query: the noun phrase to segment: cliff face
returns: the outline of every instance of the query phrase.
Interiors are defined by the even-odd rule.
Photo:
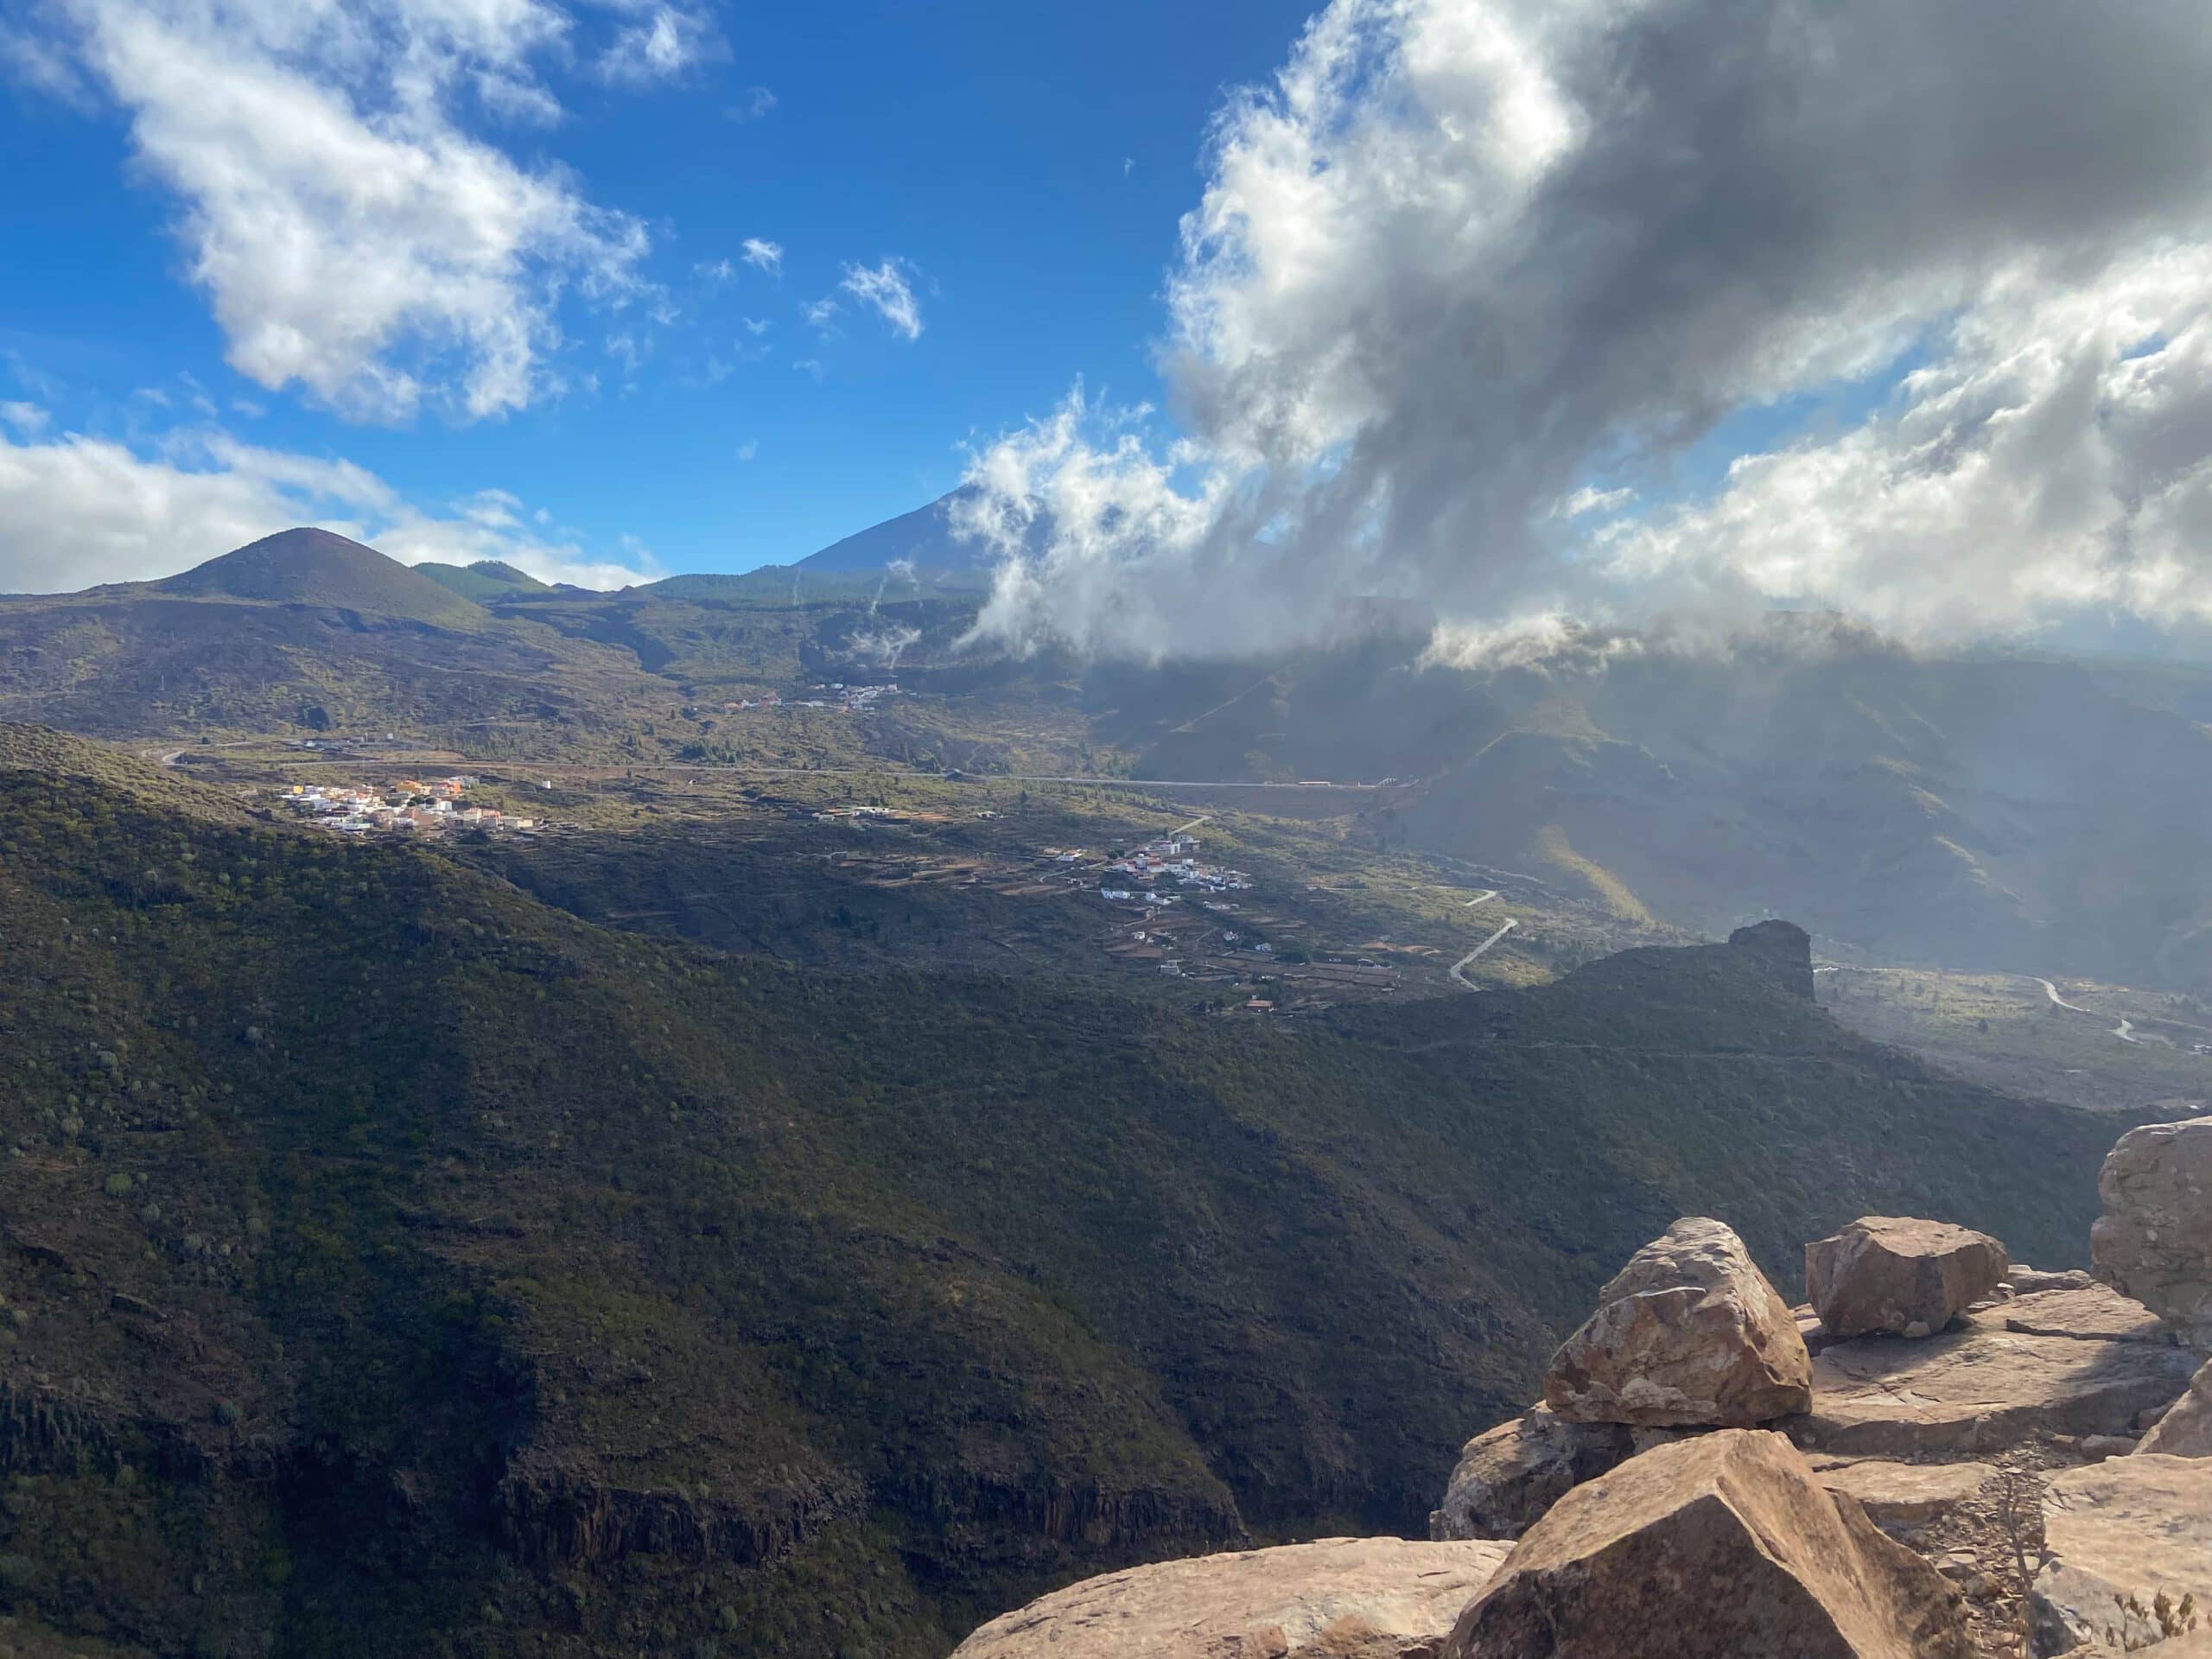
[[[1677,1213],[1731,1214],[1760,1255],[1862,1211],[1953,1214],[2056,1262],[2082,1234],[2101,1134],[2069,1116],[1956,1085],[1839,1032],[1795,983],[1802,948],[1777,931],[1694,952],[1631,952],[1535,993],[1451,999],[1294,1033],[1189,1019],[1077,988],[967,977],[841,979],[595,931],[439,857],[193,817],[117,784],[0,773],[0,1027],[14,1071],[0,1094],[0,1589],[21,1614],[124,1649],[586,1655],[720,1643],[727,1652],[935,1656],[959,1630],[1058,1581],[1261,1535],[1418,1529],[1470,1424],[1513,1411],[1608,1268]]]

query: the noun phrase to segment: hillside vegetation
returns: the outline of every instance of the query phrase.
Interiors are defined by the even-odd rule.
[[[1548,988],[1372,1009],[1304,1028],[1211,1020],[1047,978],[836,976],[593,929],[432,851],[360,843],[186,810],[159,771],[18,740],[0,802],[0,1035],[11,1070],[0,1097],[0,1593],[16,1617],[135,1653],[940,1655],[970,1624],[1072,1576],[1240,1539],[1419,1527],[1465,1434],[1522,1405],[1552,1344],[1624,1255],[1681,1211],[1726,1216],[1786,1284],[1801,1241],[1866,1210],[1942,1214],[1997,1231],[2037,1263],[2063,1264],[2085,1235],[2108,1124],[1950,1082],[1841,1032],[1808,1000],[1802,935],[1607,958]]]

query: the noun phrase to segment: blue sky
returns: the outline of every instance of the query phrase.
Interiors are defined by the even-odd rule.
[[[652,246],[632,270],[639,289],[617,308],[567,294],[552,305],[563,341],[539,365],[565,386],[483,419],[428,403],[410,416],[349,418],[298,381],[272,389],[226,365],[226,338],[206,284],[193,280],[187,194],[141,154],[124,96],[91,74],[44,94],[24,75],[0,103],[0,235],[15,252],[0,268],[0,396],[45,411],[45,431],[119,439],[145,452],[212,422],[245,445],[365,467],[423,512],[440,513],[485,490],[505,491],[591,556],[679,569],[740,569],[792,558],[950,488],[965,464],[963,447],[1051,409],[1077,375],[1122,401],[1158,397],[1149,354],[1179,217],[1198,198],[1204,134],[1228,86],[1265,77],[1285,56],[1306,8],[1264,0],[1072,7],[968,0],[963,4],[711,8],[683,67],[647,84],[610,84],[580,51],[538,59],[534,73],[563,111],[556,126],[499,122],[459,105],[453,120],[535,175],[557,165],[583,200],[635,218]],[[848,269],[888,261],[914,294],[921,330],[912,340],[845,294],[827,329],[809,323],[801,308],[839,292]],[[779,271],[744,262],[748,238],[781,247]]]

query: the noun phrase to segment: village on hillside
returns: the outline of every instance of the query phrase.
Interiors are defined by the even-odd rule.
[[[471,776],[453,776],[426,782],[407,779],[385,786],[292,785],[282,798],[295,813],[324,828],[347,833],[447,833],[467,830],[529,833],[543,827],[542,819],[510,814],[499,808],[465,801],[466,791],[479,781]]]

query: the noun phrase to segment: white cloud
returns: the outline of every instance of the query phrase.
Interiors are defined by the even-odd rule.
[[[785,250],[781,244],[759,238],[747,238],[741,245],[741,254],[744,262],[777,278],[781,275]]]
[[[755,86],[747,88],[737,102],[727,108],[726,114],[734,120],[746,121],[763,118],[778,106],[779,100],[773,92],[766,86]]]
[[[795,371],[804,373],[819,385],[824,380],[826,373],[825,365],[818,359],[800,359],[793,360],[792,366]]]
[[[756,458],[759,451],[759,442],[757,438],[746,440],[739,445],[735,452],[738,460],[742,463],[749,463]]]
[[[2212,71],[2212,35],[2193,0],[1998,11],[1981,0],[1852,6],[1784,0],[1754,10],[1700,0],[1332,0],[1270,85],[1236,96],[1214,129],[1203,197],[1185,220],[1161,356],[1186,442],[1162,451],[1078,400],[980,454],[970,474],[991,499],[969,517],[1008,554],[986,622],[999,638],[1139,652],[1266,647],[1327,636],[1361,594],[1421,598],[1476,632],[1526,617],[1632,618],[1681,599],[1757,605],[1808,594],[1923,629],[2016,629],[2101,605],[2153,615],[2206,589],[2193,547],[2212,548],[2212,360],[2196,308],[2212,254],[2212,106],[2193,92]],[[1845,430],[1762,440],[1707,499],[1681,459],[1733,416],[1749,430],[1843,385],[1885,385],[1916,361],[1891,404]],[[1639,492],[1627,515],[1579,492],[1593,475]]]
[[[651,577],[652,567],[594,558],[570,540],[548,538],[524,528],[523,504],[505,492],[486,491],[445,512],[425,510],[357,465],[245,444],[219,428],[168,433],[149,450],[72,432],[39,442],[0,441],[0,592],[49,592],[165,576],[283,528],[311,522],[364,540],[402,561],[502,559],[545,580],[609,588]]]
[[[559,110],[531,68],[534,57],[562,48],[573,19],[549,0],[57,0],[49,48],[65,48],[126,111],[143,169],[182,200],[178,226],[193,280],[208,294],[233,368],[270,390],[296,383],[350,417],[403,420],[427,403],[472,419],[520,408],[558,386],[546,360],[560,343],[556,303],[564,291],[616,302],[638,291],[648,238],[635,219],[592,205],[563,172],[529,168],[462,127],[457,111],[463,91],[503,118],[556,118]]]
[[[35,437],[46,429],[50,420],[48,411],[39,405],[25,401],[0,401],[0,423],[22,436]]]
[[[769,332],[773,324],[770,320],[745,317],[741,319],[741,323],[749,334],[757,339]]]
[[[835,319],[842,314],[842,306],[833,298],[826,296],[811,301],[802,302],[798,308],[803,319],[810,325],[826,336],[837,333]]]
[[[728,257],[723,257],[714,261],[699,263],[694,266],[695,274],[702,281],[713,286],[724,285],[734,280],[736,274],[735,265]]]
[[[703,10],[664,3],[638,5],[634,0],[616,0],[622,9],[643,12],[637,21],[623,25],[596,61],[600,76],[613,84],[637,86],[670,79],[724,51],[719,38]]]
[[[1636,491],[1627,487],[1602,490],[1585,485],[1560,501],[1554,510],[1554,517],[1569,519],[1592,514],[1611,515],[1624,508],[1635,499]]]
[[[1989,632],[2031,632],[2073,614],[2111,613],[2175,622],[2212,620],[2212,245],[2198,245],[2126,263],[2082,285],[2055,288],[2026,269],[1996,282],[1945,330],[1933,361],[1908,378],[1894,406],[1844,433],[1738,458],[1713,498],[1616,529],[1601,544],[1614,575],[1629,582],[1699,596],[1738,596],[1841,607],[1903,635],[1948,640]]]
[[[840,288],[858,302],[877,312],[901,337],[912,341],[924,331],[918,306],[900,259],[887,258],[873,268],[849,264]]]

